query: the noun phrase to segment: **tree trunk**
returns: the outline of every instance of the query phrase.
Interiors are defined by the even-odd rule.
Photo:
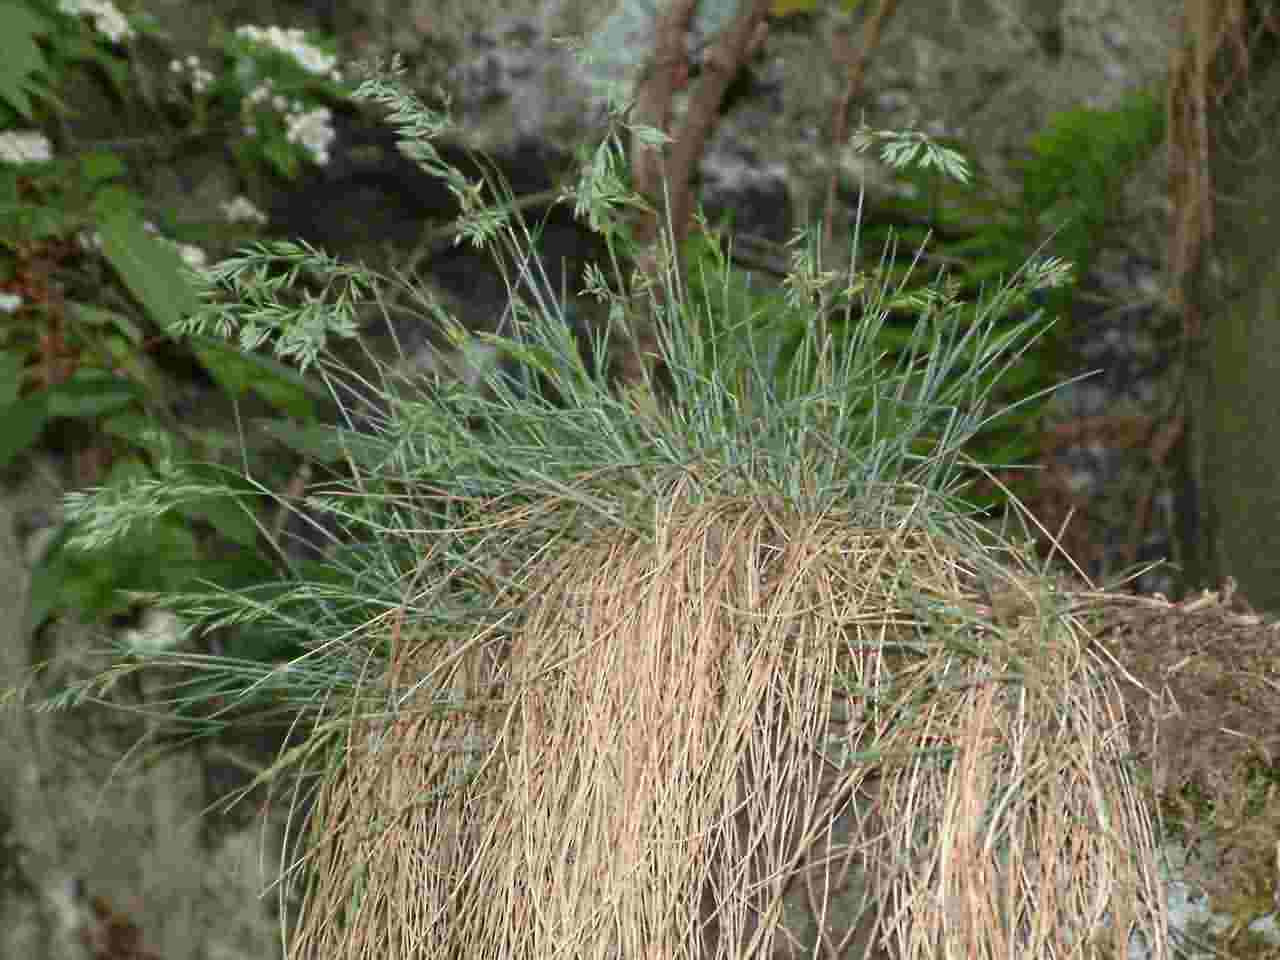
[[[1280,610],[1280,63],[1273,57],[1254,57],[1247,77],[1218,109],[1212,111],[1210,164],[1214,181],[1213,240],[1201,257],[1193,294],[1203,321],[1203,336],[1190,345],[1187,460],[1189,487],[1199,506],[1183,505],[1182,556],[1188,587],[1214,586],[1233,576],[1245,596],[1258,609]]]

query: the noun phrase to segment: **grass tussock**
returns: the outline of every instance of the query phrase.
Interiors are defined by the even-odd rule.
[[[857,513],[832,509],[805,515],[783,498],[703,496],[695,472],[674,473],[656,498],[653,532],[600,533],[543,555],[514,574],[497,603],[512,610],[504,625],[449,639],[393,633],[396,653],[378,688],[390,711],[353,723],[342,770],[325,781],[311,821],[325,832],[312,847],[304,926],[294,945],[294,957],[711,958],[890,955],[900,957],[1120,957],[1135,929],[1163,957],[1165,944],[1150,828],[1125,773],[1126,738],[1118,699],[1066,597],[1017,564],[1002,569],[1003,585],[1027,598],[1023,613],[992,620],[990,569],[974,569],[973,550],[913,520],[927,495],[868,500]],[[492,535],[518,540],[531,524],[529,506],[494,518]],[[794,920],[801,903],[824,933],[811,944]],[[551,497],[533,510],[552,515],[573,505]]]
[[[1130,746],[1119,692],[1104,663],[1090,650],[1088,633],[1073,615],[1034,609],[1032,614],[984,635],[981,649],[973,656],[954,657],[941,647],[904,673],[901,681],[928,694],[926,705],[885,739],[895,752],[916,753],[921,761],[887,765],[881,793],[887,850],[912,850],[911,861],[883,858],[878,865],[880,887],[889,893],[890,917],[885,927],[896,957],[1125,957],[1135,931],[1156,957],[1167,952],[1165,909],[1150,816],[1129,773]],[[944,764],[924,758],[939,746],[947,752]],[[1052,597],[1059,609],[1070,597]]]
[[[1018,960],[1122,956],[1134,932],[1157,960],[1168,954],[1149,823],[1128,780],[1126,731],[1116,691],[1068,591],[1052,589],[1018,551],[996,541],[965,496],[981,470],[965,451],[1001,415],[1036,401],[1001,382],[1047,327],[1033,295],[1067,281],[1070,265],[1041,257],[970,304],[944,275],[921,287],[864,262],[854,235],[846,273],[825,268],[819,245],[802,230],[776,312],[741,307],[728,260],[703,265],[696,296],[677,267],[675,234],[665,236],[661,269],[632,285],[616,258],[614,278],[590,270],[578,295],[599,301],[611,318],[585,359],[570,326],[570,304],[531,254],[535,236],[503,209],[467,209],[456,234],[501,253],[510,300],[502,337],[472,333],[445,316],[442,331],[462,359],[498,351],[475,383],[405,382],[399,366],[370,354],[358,372],[332,354],[327,340],[357,330],[352,298],[338,294],[324,311],[279,302],[301,269],[331,277],[334,264],[299,246],[250,250],[207,273],[210,308],[184,331],[262,344],[309,369],[342,411],[342,426],[302,431],[279,419],[267,427],[326,476],[289,507],[332,540],[322,559],[295,559],[280,541],[281,580],[250,591],[202,590],[168,599],[196,630],[255,629],[304,649],[285,663],[150,652],[119,671],[174,664],[212,679],[174,702],[218,716],[223,704],[293,709],[306,736],[258,780],[315,772],[314,793],[294,804],[311,831],[282,888],[301,887],[303,916],[287,947],[296,960],[669,960],[878,956]],[[94,549],[197,496],[242,496],[168,466],[143,485],[91,492],[67,504],[83,549]],[[389,109],[407,153],[469,202],[483,199],[430,145],[438,119],[390,76],[365,81],[362,96]],[[574,193],[575,209],[602,230],[622,208],[621,140],[610,132]],[[611,335],[623,353],[656,348],[616,390],[611,375]],[[948,155],[912,133],[888,157]],[[68,706],[119,680],[117,671],[59,697]]]

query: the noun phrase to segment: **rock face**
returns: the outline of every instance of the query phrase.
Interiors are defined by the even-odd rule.
[[[275,877],[281,849],[282,810],[265,818],[244,804],[224,815],[205,809],[248,777],[228,760],[233,751],[243,762],[261,762],[271,749],[246,750],[244,745],[184,746],[159,742],[160,728],[120,708],[143,709],[166,694],[141,675],[118,685],[109,696],[115,705],[87,704],[61,710],[0,709],[0,957],[27,960],[256,960],[280,955],[277,897],[264,891]],[[0,687],[20,682],[38,661],[54,661],[30,690],[31,700],[44,700],[70,682],[90,676],[105,666],[101,631],[73,623],[55,623],[35,636],[23,626],[36,548],[58,508],[56,485],[30,482],[0,497]]]
[[[1126,96],[1161,79],[1176,41],[1178,24],[1166,3],[1113,0],[975,0],[963,3],[901,4],[869,62],[863,100],[853,105],[855,123],[863,116],[872,127],[954,136],[966,144],[973,160],[998,180],[1010,176],[1010,164],[1054,112],[1077,106],[1113,107]],[[760,192],[762,182],[785,184],[788,209],[779,212],[776,189],[767,191],[770,208],[796,226],[810,223],[820,211],[827,170],[829,116],[843,88],[845,64],[862,41],[860,23],[822,4],[821,11],[791,27],[786,20],[775,22],[764,52],[752,66],[751,93],[721,121],[702,164],[703,202],[711,207],[730,206],[743,215],[734,195]],[[625,8],[580,0],[518,0],[505,6],[511,15],[475,32],[459,32],[460,59],[447,78],[455,97],[453,113],[472,145],[499,151],[529,136],[562,145],[582,142],[598,130],[606,104],[601,79],[626,79],[621,54],[596,71],[584,67],[554,37],[594,29],[603,18],[598,11]],[[860,165],[847,167],[844,187],[857,189]],[[401,36],[396,39],[411,48],[430,37]],[[873,189],[878,171],[868,169]]]

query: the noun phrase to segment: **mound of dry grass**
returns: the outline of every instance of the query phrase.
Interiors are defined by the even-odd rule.
[[[921,504],[902,501],[868,512],[807,515],[778,499],[704,497],[687,474],[658,498],[651,536],[605,530],[532,555],[494,602],[509,614],[452,638],[413,636],[394,627],[395,662],[378,689],[390,708],[381,718],[353,720],[345,754],[320,791],[303,929],[293,945],[297,957],[692,958],[885,955],[904,958],[1124,956],[1131,931],[1143,933],[1154,957],[1166,956],[1164,920],[1149,823],[1126,774],[1127,736],[1119,696],[1067,591],[1052,589],[1010,555],[1004,566],[919,521]],[[497,517],[491,544],[517,540],[531,518],[528,510]],[[995,590],[1023,598],[996,618],[988,597]]]

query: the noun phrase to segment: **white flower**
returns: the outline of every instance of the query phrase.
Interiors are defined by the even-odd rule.
[[[201,248],[191,245],[179,243],[175,243],[178,253],[186,265],[191,268],[197,270],[203,269],[207,264],[208,260],[207,255]]]
[[[335,67],[336,57],[327,54],[308,43],[302,30],[296,28],[284,29],[277,26],[262,28],[251,25],[246,25],[237,28],[236,34],[255,43],[274,49],[291,57],[306,71],[314,75],[322,76],[330,73]]]
[[[228,221],[232,223],[249,222],[261,224],[267,222],[267,217],[249,200],[243,196],[237,196],[233,200],[221,205],[222,212]]]
[[[314,75],[325,76],[333,70],[338,58],[326,54],[314,47],[304,46],[294,51],[294,55],[304,70]]]
[[[179,77],[186,74],[193,90],[196,94],[203,94],[212,86],[214,79],[213,73],[203,67],[199,57],[193,54],[182,61],[176,59],[170,62],[169,67],[170,71]]]
[[[59,12],[72,16],[90,15],[93,19],[95,29],[113,43],[118,43],[123,39],[131,38],[135,33],[123,15],[110,0],[59,0]]]
[[[213,73],[202,68],[198,68],[193,71],[191,80],[194,93],[201,94],[207,91],[212,84],[214,79]]]
[[[317,164],[324,165],[329,161],[329,148],[336,137],[331,121],[332,114],[329,108],[321,106],[307,112],[288,116],[286,138],[289,142],[299,144],[310,153]]]
[[[7,131],[0,134],[0,162],[18,165],[19,164],[47,162],[52,159],[52,150],[50,142],[43,134],[37,131]]]
[[[23,298],[18,294],[0,293],[0,312],[11,314],[15,312],[23,304]]]

